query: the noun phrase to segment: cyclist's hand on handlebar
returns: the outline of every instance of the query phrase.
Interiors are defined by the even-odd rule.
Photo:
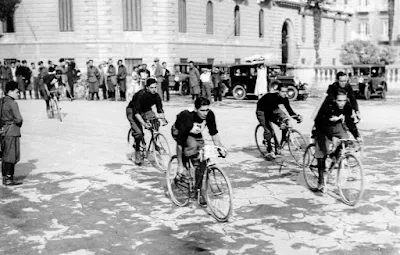
[[[359,137],[356,139],[359,144],[362,145],[363,144],[363,140],[362,137]]]
[[[219,153],[221,157],[225,158],[227,155],[227,150],[223,147],[218,147],[218,153]]]
[[[147,129],[150,129],[151,125],[149,124],[151,123],[146,122],[142,123],[143,127]]]
[[[298,115],[293,116],[293,120],[294,119],[298,122],[296,123],[301,123],[302,121],[302,116],[298,114]]]
[[[168,123],[168,121],[164,118],[161,119],[162,123],[162,126],[166,126]]]

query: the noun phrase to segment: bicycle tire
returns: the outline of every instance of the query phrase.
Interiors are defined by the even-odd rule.
[[[171,158],[171,152],[166,138],[163,134],[157,133],[152,142],[152,151],[155,163],[156,163],[157,167],[161,169],[162,171],[166,171],[168,167],[169,162]]]
[[[316,147],[315,144],[309,144],[305,150],[303,157],[303,174],[306,184],[310,190],[314,192],[317,191],[318,187],[318,167],[317,160],[314,156]]]
[[[307,145],[306,139],[304,137],[300,132],[295,129],[292,129],[287,141],[289,149],[289,151],[296,163],[299,167],[302,167],[303,159],[304,152]]]
[[[55,118],[54,117],[54,110],[55,112],[54,107],[54,99],[51,98],[49,102],[50,110],[50,115],[47,116],[51,119]]]
[[[259,150],[263,157],[265,157],[267,153],[267,148],[265,144],[263,143],[264,139],[264,129],[262,125],[260,124],[259,123],[256,127],[255,132],[255,139],[258,150]]]
[[[364,191],[364,173],[362,165],[360,161],[353,153],[347,153],[339,159],[339,165],[337,177],[337,186],[341,197],[344,203],[348,205],[353,206],[357,205],[361,199]],[[351,189],[350,184],[354,184]]]
[[[232,213],[233,209],[233,194],[231,184],[228,177],[224,171],[215,166],[211,166],[207,168],[206,183],[206,197],[208,208],[210,209],[211,213],[216,220],[220,222],[224,222],[228,221]],[[221,198],[226,202],[222,205]]]
[[[188,180],[187,179],[183,180],[178,180],[175,178],[178,168],[178,162],[177,157],[175,154],[171,159],[168,165],[168,167],[166,173],[166,181],[167,185],[168,193],[171,199],[174,204],[180,207],[183,207],[189,204],[190,198],[190,184]]]
[[[61,123],[62,121],[62,117],[60,108],[59,108],[57,100],[54,100],[55,108],[57,112],[58,117],[60,121]]]

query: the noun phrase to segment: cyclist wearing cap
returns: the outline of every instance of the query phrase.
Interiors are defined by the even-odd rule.
[[[135,164],[141,165],[142,163],[140,156],[140,144],[142,140],[143,136],[143,126],[147,129],[150,128],[150,124],[146,122],[149,119],[155,117],[155,113],[152,110],[152,106],[156,105],[157,112],[160,118],[163,119],[163,124],[167,124],[165,119],[162,102],[161,98],[157,92],[157,82],[154,78],[149,78],[146,82],[146,88],[139,91],[134,95],[131,101],[128,105],[126,109],[126,113],[132,129],[135,142]]]
[[[287,85],[278,82],[278,93],[268,93],[261,97],[257,103],[256,115],[259,122],[264,128],[264,143],[267,143],[267,158],[275,158],[275,154],[272,152],[272,148],[271,139],[273,136],[275,140],[274,131],[271,122],[275,123],[278,126],[282,129],[282,143],[286,136],[287,128],[286,130],[288,117],[279,107],[280,104],[283,104],[291,117],[297,120],[298,123],[300,123],[302,119],[300,115],[296,114],[291,107],[287,95],[288,89]],[[280,147],[278,141],[274,140],[276,153],[279,154],[280,152]]]
[[[56,86],[58,86],[58,84],[62,84],[61,75],[62,75],[62,71],[60,70],[56,70],[54,74],[47,74],[41,79],[43,79],[43,83],[40,87],[40,93],[43,99],[45,100],[47,113],[49,114],[50,106],[49,102],[50,100],[50,93],[55,92],[56,90]]]

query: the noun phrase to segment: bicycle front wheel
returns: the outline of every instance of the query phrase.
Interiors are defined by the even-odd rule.
[[[233,209],[233,197],[231,184],[226,173],[222,170],[214,166],[207,168],[206,185],[206,197],[208,206],[213,216],[220,222],[224,222],[228,221]]]
[[[167,140],[164,135],[163,135],[159,133],[154,138],[152,146],[153,146],[152,150],[155,163],[161,170],[165,171],[167,170],[169,161],[170,161],[171,155],[170,149]]]
[[[290,153],[298,166],[302,167],[303,159],[304,152],[307,146],[307,144],[306,140],[302,134],[298,131],[294,129],[292,129],[288,138],[288,145]]]
[[[303,164],[302,162],[303,169],[303,173],[305,181],[308,187],[311,191],[317,191],[318,185],[318,165],[317,160],[315,157],[315,152],[316,148],[315,144],[309,144],[305,150],[303,157]]]
[[[176,174],[178,170],[178,162],[177,157],[176,155],[171,158],[171,159],[168,165],[168,167],[166,173],[166,179],[168,192],[170,197],[174,204],[181,207],[185,206],[189,203],[190,191],[190,186],[189,181],[187,178],[179,179],[181,180],[176,179]]]
[[[255,130],[255,139],[258,150],[259,150],[263,157],[265,157],[267,153],[267,147],[264,141],[264,129],[262,125],[260,124],[258,124]]]
[[[48,114],[48,117],[52,119],[53,117],[54,119],[55,111],[55,106],[54,101],[55,103],[54,99],[50,99],[49,102],[50,110]]]
[[[58,117],[60,121],[61,123],[62,121],[62,117],[61,110],[58,104],[57,100],[54,100],[54,105],[57,112]]]
[[[364,189],[364,177],[363,168],[360,161],[356,156],[351,153],[347,153],[341,157],[339,163],[339,167],[337,177],[337,182],[339,193],[344,203],[351,206],[355,206],[360,200],[362,196]]]

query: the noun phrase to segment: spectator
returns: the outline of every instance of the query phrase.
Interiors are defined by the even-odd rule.
[[[267,93],[267,88],[268,86],[267,81],[267,77],[266,68],[264,64],[262,64],[258,66],[257,71],[257,76],[255,90],[255,95],[257,95],[259,99],[265,94]]]
[[[23,98],[26,99],[26,90],[28,91],[31,99],[32,99],[32,87],[31,80],[32,72],[28,66],[27,61],[23,59],[21,69],[22,80],[23,92]]]
[[[139,74],[141,78],[141,88],[145,88],[146,85],[146,81],[150,76],[151,75],[149,70],[147,69],[147,65],[143,63],[139,71]]]
[[[159,62],[159,58],[155,58],[154,61],[154,77],[156,78],[157,84],[157,92],[160,96],[160,98],[163,98],[162,86],[163,80],[164,82],[163,72],[163,68],[160,64]]]
[[[134,66],[133,68],[132,77],[132,81],[133,93],[135,93],[142,89],[140,79],[139,70],[139,66]]]
[[[212,86],[211,74],[211,70],[207,68],[203,68],[202,70],[202,74],[200,76],[202,92],[202,97],[204,97],[208,99],[211,103],[211,91],[213,84]]]
[[[93,65],[93,60],[89,60],[87,63],[87,74],[89,86],[89,100],[93,100],[94,99],[94,95],[96,95],[96,99],[99,100],[99,94],[98,96],[99,89],[100,73],[98,69],[94,66]]]
[[[108,94],[109,100],[114,101],[115,101],[115,87],[117,83],[116,69],[115,68],[112,63],[112,59],[110,58],[108,61],[107,71],[106,76],[107,74],[107,82]]]
[[[20,94],[20,97],[21,99],[23,94],[24,96],[25,94],[25,86],[26,86],[23,75],[24,71],[23,70],[23,66],[22,68],[20,60],[17,60],[16,63],[16,69],[15,73],[17,81]],[[25,96],[24,97],[24,99],[26,99]],[[21,96],[21,92],[22,94]]]
[[[167,64],[168,63],[164,62],[162,63],[163,71],[163,75],[162,73],[163,78],[162,87],[162,99],[165,101],[169,101],[170,97],[169,92],[169,81],[170,71],[166,68]],[[164,94],[166,94],[166,98],[164,98]]]
[[[59,66],[56,67],[56,70],[60,70],[61,72],[61,79],[62,83],[65,87],[67,94],[66,92],[67,97],[71,99],[72,102],[73,98],[71,95],[71,87],[68,81],[67,68],[67,64],[64,58],[60,58],[59,61]]]
[[[80,75],[80,71],[76,69],[76,65],[74,61],[71,61],[68,66],[67,71],[67,78],[70,89],[69,94],[70,92],[71,101],[75,99],[74,96],[74,86],[77,81],[78,80]]]
[[[106,73],[107,63],[106,61],[102,61],[104,62],[98,66],[98,67],[100,74],[100,83],[99,87],[102,91],[103,96],[103,100],[106,100],[107,98],[107,94],[106,77]]]
[[[31,70],[32,74],[31,79],[31,85],[32,83],[35,99],[39,99],[39,82],[38,78],[39,74],[39,70],[36,67],[35,63],[33,62],[31,62]]]
[[[11,67],[10,67],[12,74],[12,80],[16,82],[17,82],[16,71],[17,67],[16,66],[16,62],[12,61],[14,62],[11,62]]]
[[[127,70],[125,66],[124,67],[123,62],[122,60],[118,60],[117,65],[118,63],[118,71],[117,75],[119,88],[120,97],[120,101],[126,101],[126,94],[125,96],[126,90],[126,84]]]
[[[218,67],[214,67],[213,70],[212,76],[212,80],[214,91],[214,100],[215,102],[220,101],[222,101],[222,88],[221,75],[220,71]]]
[[[6,83],[13,80],[13,77],[11,68],[8,61],[4,61],[4,65],[0,66],[0,83],[2,91],[4,94],[5,96],[5,89]]]
[[[55,63],[54,65],[51,60],[48,60],[48,73],[50,74],[55,73],[57,65],[56,67]]]
[[[198,70],[194,65],[193,61],[190,61],[189,64],[189,81],[190,91],[192,95],[192,98],[193,100],[199,98],[199,95],[201,91],[200,88],[200,74]]]
[[[18,185],[22,183],[14,181],[15,165],[20,161],[20,141],[21,133],[20,129],[22,125],[23,121],[19,110],[18,105],[15,100],[18,98],[18,84],[14,81],[9,81],[5,87],[5,92],[6,96],[1,99],[1,105],[0,109],[1,115],[1,120],[4,124],[4,132],[2,135],[1,145],[2,151],[2,181],[3,185]]]

